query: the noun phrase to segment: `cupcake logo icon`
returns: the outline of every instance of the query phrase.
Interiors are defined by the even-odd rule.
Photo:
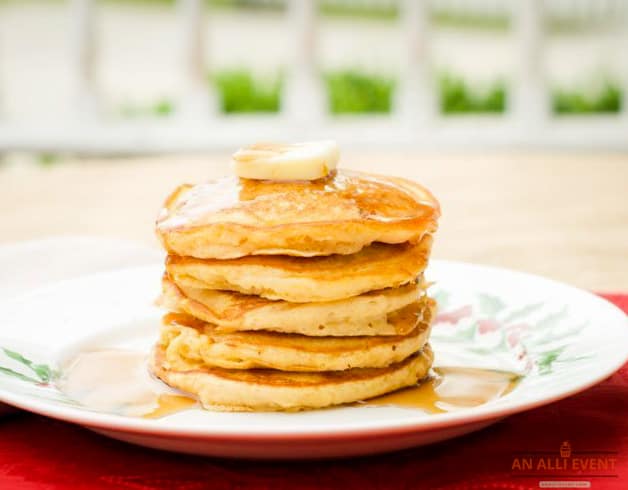
[[[569,458],[571,455],[572,450],[571,445],[569,441],[563,441],[560,447],[560,456],[563,458]]]

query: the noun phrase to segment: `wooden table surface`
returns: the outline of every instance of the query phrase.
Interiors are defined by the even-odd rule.
[[[345,167],[399,175],[419,180],[431,189],[441,201],[443,213],[434,251],[434,257],[496,265],[539,274],[597,291],[628,291],[628,155],[610,154],[525,153],[481,154],[431,154],[408,152],[344,153],[342,163]],[[229,172],[229,157],[226,153],[212,155],[106,160],[77,160],[58,163],[48,167],[20,162],[0,166],[0,243],[64,234],[90,234],[131,239],[158,246],[153,234],[153,223],[164,197],[176,184],[212,178]]]

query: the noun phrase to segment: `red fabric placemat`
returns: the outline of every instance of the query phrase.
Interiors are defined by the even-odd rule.
[[[568,441],[573,452],[571,457],[598,461],[591,477],[579,477],[574,480],[590,482],[591,488],[628,489],[628,363],[620,371],[605,381],[583,393],[550,405],[512,416],[482,431],[441,443],[390,454],[343,460],[303,462],[262,462],[196,457],[157,451],[129,445],[100,436],[79,427],[22,412],[0,419],[0,490],[46,489],[176,489],[193,490],[207,488],[313,489],[340,488],[344,490],[376,488],[389,489],[439,488],[446,489],[539,489],[539,480],[569,480],[561,468],[551,469],[562,443]],[[523,458],[527,458],[536,466],[546,456],[548,477],[525,476],[515,467],[524,465]],[[628,312],[628,295],[609,294],[604,296]]]

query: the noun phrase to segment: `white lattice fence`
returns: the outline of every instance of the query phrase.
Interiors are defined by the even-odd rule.
[[[553,119],[550,114],[549,92],[544,71],[544,23],[547,15],[609,16],[619,8],[616,1],[587,2],[580,0],[545,2],[541,0],[492,1],[488,0],[399,0],[399,27],[404,33],[404,61],[391,116],[332,118],[326,112],[325,96],[317,68],[316,52],[318,19],[316,2],[304,0],[287,0],[284,28],[292,34],[291,55],[282,96],[282,113],[270,116],[227,116],[219,114],[216,94],[206,85],[205,46],[204,0],[178,0],[175,18],[179,25],[180,63],[174,68],[185,78],[187,88],[177,105],[177,115],[166,120],[138,123],[112,122],[100,118],[98,98],[94,89],[99,60],[95,0],[69,0],[68,6],[71,23],[71,58],[75,97],[71,122],[59,125],[49,124],[13,125],[0,119],[0,150],[69,151],[96,153],[118,153],[200,150],[228,147],[256,139],[296,139],[333,136],[346,144],[475,147],[520,146],[584,147],[628,150],[628,110],[619,116]],[[507,115],[498,117],[447,118],[438,114],[436,90],[430,72],[430,42],[432,34],[428,16],[434,5],[489,14],[508,14],[517,40],[514,56],[517,68],[509,94]],[[628,45],[626,36],[617,40]],[[628,56],[618,62],[628,64]]]

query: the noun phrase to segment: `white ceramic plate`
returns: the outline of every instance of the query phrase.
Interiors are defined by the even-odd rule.
[[[514,390],[501,398],[483,405],[447,413],[427,414],[414,409],[394,407],[346,407],[297,413],[215,413],[195,408],[152,420],[96,411],[80,405],[57,390],[54,380],[58,367],[84,348],[124,348],[148,351],[158,335],[161,311],[152,305],[159,292],[161,268],[135,268],[58,283],[2,305],[0,345],[10,352],[0,352],[0,401],[38,413],[82,425],[114,438],[151,447],[192,453],[233,457],[294,458],[345,456],[381,452],[434,442],[480,429],[506,416],[564,398],[600,382],[622,366],[628,358],[628,320],[615,306],[589,293],[539,277],[511,271],[460,263],[434,261],[426,277],[437,282],[432,288],[440,303],[439,321],[434,327],[431,341],[436,355],[436,365],[478,367],[517,372],[523,377]]]

